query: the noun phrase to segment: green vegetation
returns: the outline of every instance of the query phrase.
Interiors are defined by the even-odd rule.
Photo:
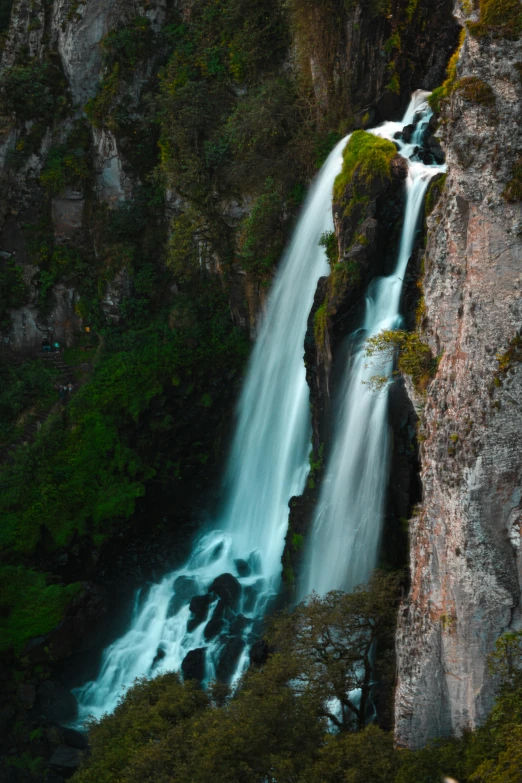
[[[397,153],[395,145],[388,140],[373,135],[362,130],[358,130],[353,133],[343,153],[343,166],[342,171],[335,180],[334,189],[334,200],[339,201],[356,173],[358,181],[368,184],[373,180],[378,178],[382,180],[391,179],[391,162]]]
[[[428,217],[432,213],[444,190],[447,178],[447,174],[440,174],[432,179],[428,187],[425,202],[425,217]]]
[[[324,460],[324,444],[321,444],[317,452],[313,448],[310,453],[309,458],[309,463],[310,469],[307,484],[309,489],[316,489],[316,480],[323,468]],[[293,536],[298,535],[294,533]]]
[[[477,37],[483,37],[487,35],[504,38],[515,39],[522,33],[522,8],[519,0],[480,0],[480,20],[477,22],[468,22],[467,25],[471,34]]]
[[[243,221],[238,238],[238,256],[243,268],[253,271],[260,276],[265,272],[269,272],[276,264],[281,254],[283,247],[283,233],[281,221],[282,201],[281,196],[276,187],[274,182],[271,178],[266,181],[264,191],[255,201],[249,214]]]
[[[432,109],[436,113],[440,113],[443,105],[443,102],[448,99],[452,92],[457,81],[457,66],[459,59],[461,50],[466,37],[466,29],[463,28],[460,34],[458,46],[449,61],[446,72],[446,78],[442,85],[434,90],[429,98],[429,103]]]
[[[153,42],[153,37],[149,20],[144,17],[136,16],[129,24],[109,32],[102,41],[101,45],[104,67],[104,75],[100,83],[97,95],[89,101],[85,107],[86,114],[93,125],[97,127],[109,124],[113,130],[117,126],[117,122],[111,115],[116,106],[117,100],[120,96],[121,83],[131,80],[136,69],[150,54]]]
[[[339,250],[337,237],[334,231],[330,231],[322,234],[319,243],[325,250],[329,262],[331,266],[335,265],[339,259]]]
[[[515,363],[520,363],[522,360],[522,337],[517,334],[510,342],[507,350],[503,353],[497,353],[496,358],[498,364],[498,368],[494,375],[494,382],[495,386],[500,387],[504,379]]]
[[[503,193],[503,197],[509,202],[513,202],[522,201],[522,156],[513,164],[512,177],[508,183]]]
[[[32,61],[26,64],[14,66],[5,70],[0,77],[0,109],[2,114],[15,114],[21,121],[36,120],[42,120],[48,122],[64,116],[70,107],[70,102],[66,94],[67,85],[62,73],[58,66],[48,61],[38,62]]]
[[[0,362],[0,444],[8,444],[13,441],[23,428],[23,419],[33,407],[38,410],[45,409],[58,399],[54,386],[57,379],[57,371],[42,360],[34,360],[15,365],[5,362]]]
[[[399,575],[376,573],[368,587],[356,590],[353,594],[331,593],[321,599],[314,595],[293,612],[276,618],[267,636],[273,651],[262,668],[250,668],[233,694],[216,683],[205,693],[191,681],[183,683],[174,672],[149,681],[138,681],[112,714],[90,724],[91,753],[72,779],[73,783],[127,783],[182,781],[224,783],[276,781],[280,783],[439,783],[446,775],[465,783],[519,783],[522,757],[522,632],[510,632],[500,639],[491,658],[491,669],[501,682],[494,711],[482,727],[457,739],[443,739],[415,752],[394,748],[393,735],[361,719],[361,704],[367,696],[369,678],[374,692],[392,682],[394,666],[389,654],[392,642],[400,579]],[[362,686],[362,702],[351,704],[348,693],[351,686]],[[373,637],[376,641],[374,665],[368,665],[368,645]],[[339,696],[344,709],[332,714],[330,696]],[[337,733],[326,731],[334,723]]]
[[[435,374],[438,364],[437,360],[433,357],[429,345],[423,341],[417,332],[396,331],[386,330],[367,340],[366,354],[371,358],[377,357],[384,366],[396,358],[397,362],[397,370],[393,371],[392,377],[397,377],[401,374],[405,374],[410,377],[417,391],[424,392],[430,380]],[[377,375],[371,379],[372,384],[379,389],[386,385],[389,381],[389,377]]]
[[[90,136],[88,127],[84,123],[79,122],[66,140],[65,144],[54,147],[50,150],[40,177],[41,184],[52,194],[56,194],[62,191],[65,187],[88,179],[91,175],[89,158]]]
[[[457,81],[453,88],[455,92],[459,92],[463,99],[470,102],[475,103],[491,108],[495,105],[496,101],[495,95],[490,85],[476,77],[466,77]]]
[[[18,552],[29,556],[44,538],[48,547],[66,546],[74,535],[89,536],[98,544],[132,515],[137,497],[144,495],[146,482],[159,471],[167,470],[171,477],[197,471],[211,445],[206,437],[187,444],[180,433],[177,448],[186,448],[184,466],[160,465],[152,445],[159,422],[147,418],[151,401],[165,396],[182,381],[185,396],[193,405],[198,404],[209,383],[242,364],[246,350],[244,338],[239,331],[230,328],[226,302],[221,292],[212,290],[210,281],[206,293],[201,291],[197,304],[181,297],[169,317],[171,328],[161,321],[143,331],[128,331],[119,336],[106,335],[107,351],[95,368],[91,381],[78,391],[67,407],[67,418],[58,417],[43,428],[33,444],[17,452],[12,463],[0,469],[0,513],[2,520],[0,542],[14,558]],[[165,411],[165,427],[173,427]]]
[[[67,585],[47,584],[44,574],[21,567],[1,566],[0,574],[0,653],[12,648],[18,655],[22,650],[25,642],[32,638],[46,634],[55,628],[71,600],[81,589],[81,584],[77,583]]]
[[[23,276],[23,269],[12,259],[8,259],[0,269],[0,326],[10,325],[11,320],[8,311],[12,308],[16,308],[20,306],[24,303],[26,295],[26,287]]]

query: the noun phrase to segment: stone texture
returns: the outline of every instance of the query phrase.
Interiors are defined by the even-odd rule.
[[[412,588],[401,609],[397,639],[398,681],[396,696],[396,734],[399,744],[417,748],[436,736],[460,733],[481,723],[492,706],[495,685],[488,673],[487,659],[498,637],[508,629],[520,627],[522,454],[521,432],[522,367],[515,362],[505,376],[495,380],[499,354],[504,354],[522,326],[522,277],[521,204],[508,204],[501,196],[522,147],[520,120],[521,85],[513,64],[522,59],[522,42],[467,38],[461,53],[457,76],[477,76],[492,87],[497,101],[494,109],[463,101],[457,90],[453,95],[441,131],[449,168],[445,191],[429,221],[429,237],[425,261],[426,333],[433,351],[442,357],[421,413],[423,505],[410,527]]]

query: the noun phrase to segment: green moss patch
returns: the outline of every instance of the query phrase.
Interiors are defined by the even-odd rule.
[[[490,85],[476,77],[472,76],[463,78],[456,82],[454,86],[455,93],[457,92],[467,101],[488,107],[490,108],[494,106],[496,101],[494,92]]]
[[[13,648],[19,654],[29,639],[49,633],[59,624],[72,598],[82,590],[81,582],[65,586],[54,584],[48,585],[45,575],[19,566],[5,566],[0,568],[0,652]]]
[[[471,34],[477,37],[483,37],[488,35],[512,39],[516,39],[522,32],[522,8],[520,0],[480,0],[480,20],[477,22],[468,22],[467,26]]]
[[[514,163],[511,180],[508,183],[503,193],[503,197],[509,202],[513,202],[522,201],[522,157]]]
[[[391,141],[373,135],[363,130],[353,132],[345,148],[343,155],[343,167],[334,184],[334,200],[340,201],[348,185],[357,173],[358,180],[368,184],[374,179],[378,178],[382,180],[391,179],[391,162],[397,153],[395,145]]]

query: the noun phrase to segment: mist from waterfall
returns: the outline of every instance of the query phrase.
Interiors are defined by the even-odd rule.
[[[446,168],[442,165],[425,165],[416,155],[431,115],[427,100],[429,93],[417,91],[413,96],[402,122],[388,122],[369,132],[395,141],[408,165],[406,205],[396,269],[392,275],[375,279],[370,283],[365,296],[365,313],[362,325],[352,337],[357,348],[348,359],[340,385],[339,403],[333,430],[332,442],[305,556],[304,577],[300,586],[301,598],[314,591],[321,595],[333,589],[349,590],[366,581],[377,564],[380,545],[390,461],[390,446],[388,412],[388,388],[378,391],[370,380],[375,375],[390,377],[393,367],[392,360],[377,365],[367,357],[365,341],[385,330],[401,328],[400,303],[404,277],[413,247],[426,191],[431,179]],[[410,143],[403,143],[395,137],[415,120],[415,127]]]
[[[303,360],[303,343],[318,278],[328,273],[326,254],[318,242],[322,234],[333,229],[332,206],[332,185],[342,166],[343,139],[331,153],[314,182],[276,276],[250,361],[237,412],[237,424],[224,482],[224,506],[214,525],[196,540],[190,558],[183,567],[137,595],[130,629],[104,651],[98,678],[75,690],[79,705],[79,724],[89,716],[98,717],[114,709],[120,697],[136,678],[181,669],[207,681],[215,677],[232,680],[247,665],[249,646],[259,638],[261,622],[269,603],[281,586],[281,561],[288,518],[288,503],[291,497],[302,492],[306,480],[311,429],[308,388]]]

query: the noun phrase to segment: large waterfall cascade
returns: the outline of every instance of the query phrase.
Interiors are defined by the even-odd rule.
[[[408,165],[407,193],[404,220],[396,268],[392,275],[373,280],[367,290],[364,322],[353,338],[357,348],[347,363],[342,379],[332,445],[305,555],[304,579],[299,591],[302,597],[314,591],[321,595],[333,589],[349,590],[366,581],[377,564],[389,469],[388,404],[387,390],[376,391],[371,384],[372,375],[390,376],[393,362],[376,365],[368,359],[365,349],[365,340],[385,330],[397,329],[401,326],[400,303],[404,277],[413,248],[420,215],[429,181],[446,168],[442,165],[422,163],[417,154],[431,115],[427,102],[428,92],[416,91],[401,123],[389,122],[370,132],[395,141]],[[414,122],[415,128],[408,143],[400,140],[401,130]]]
[[[329,271],[326,256],[318,241],[324,232],[333,230],[332,191],[335,178],[341,170],[345,139],[333,150],[313,184],[289,246],[281,262],[251,358],[237,413],[237,424],[224,483],[225,504],[214,526],[197,539],[187,564],[137,595],[130,629],[104,651],[98,678],[74,690],[79,704],[79,722],[111,712],[126,689],[139,677],[179,669],[201,680],[231,679],[247,665],[249,647],[258,637],[263,616],[280,587],[281,565],[290,498],[303,490],[307,475],[310,434],[309,394],[303,360],[303,341],[318,279]],[[309,547],[309,577],[305,591],[349,587],[367,578],[376,561],[387,472],[387,395],[376,395],[361,382],[370,376],[362,348],[347,370],[338,427]],[[429,179],[440,169],[409,160],[408,198],[400,253],[395,275],[374,282],[368,289],[364,333],[368,336],[398,326],[401,283],[411,251],[420,208]],[[411,158],[428,121],[425,93],[417,92],[402,123],[388,123],[371,132],[389,138],[423,113],[410,145],[399,145],[402,156]]]
[[[303,343],[318,278],[328,273],[328,262],[319,241],[322,234],[333,229],[331,204],[333,183],[342,166],[343,139],[332,151],[312,186],[290,244],[280,264],[249,365],[238,408],[236,429],[224,483],[225,504],[214,528],[199,537],[185,566],[138,595],[129,631],[104,651],[98,678],[75,690],[79,705],[79,722],[111,712],[127,687],[137,678],[180,668],[206,680],[216,676],[227,679],[243,668],[268,602],[279,592],[282,554],[288,518],[288,503],[291,497],[302,492],[306,480],[311,429],[308,391],[303,360]]]

